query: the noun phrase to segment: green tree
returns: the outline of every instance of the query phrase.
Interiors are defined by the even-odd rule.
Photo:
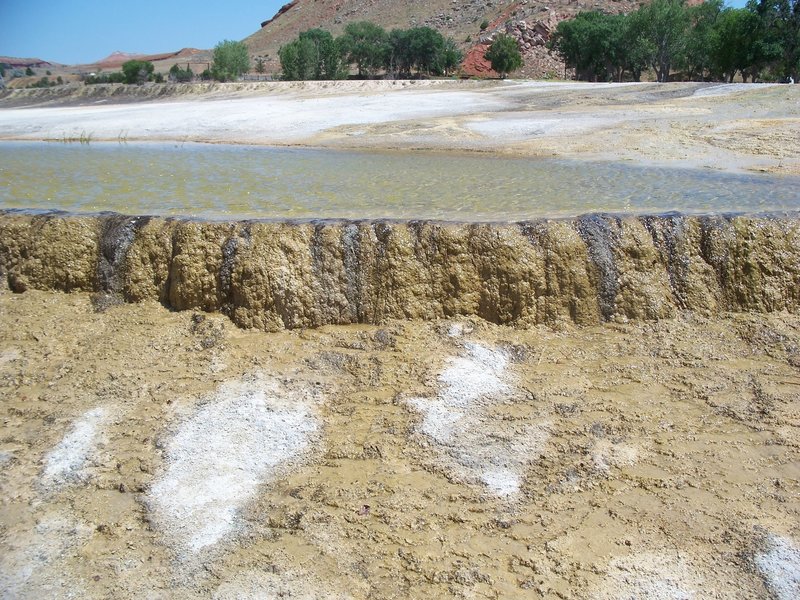
[[[626,52],[628,46],[626,38],[627,32],[627,18],[623,15],[608,15],[595,11],[579,13],[574,19],[560,22],[550,42],[550,47],[560,55],[567,66],[576,69],[576,78],[591,81],[621,80],[627,67],[635,71],[631,58]]]
[[[724,8],[724,0],[707,0],[700,4],[687,8],[688,18],[691,26],[687,32],[685,51],[681,61],[676,65],[684,70],[689,80],[702,79],[711,74],[713,66],[712,50],[717,43],[717,22]]]
[[[445,75],[450,75],[460,65],[463,58],[463,54],[452,38],[446,38],[437,59],[436,70]]]
[[[437,61],[444,48],[445,40],[441,33],[429,27],[416,27],[408,30],[409,44],[409,48],[414,67],[416,68],[418,73],[437,73]]]
[[[800,2],[796,0],[750,0],[746,6],[747,10],[757,16],[759,24],[757,39],[754,46],[753,65],[750,75],[756,75],[758,71],[772,72],[775,77],[784,77],[791,74],[797,81],[800,68]]]
[[[523,66],[523,61],[515,39],[505,34],[500,34],[494,41],[487,52],[485,54],[485,58],[490,61],[493,70],[500,74],[501,78],[505,78],[509,73],[518,69]]]
[[[311,60],[305,57],[310,53],[310,48],[305,48],[300,40],[296,39],[281,47],[278,51],[278,58],[281,62],[281,78],[286,81],[301,81],[308,78],[307,70],[304,65]]]
[[[658,82],[664,82],[668,81],[672,66],[681,63],[684,59],[689,23],[689,14],[683,4],[683,0],[653,0],[653,2],[645,5],[630,15],[631,23],[631,34],[642,43],[642,47],[656,73]]]
[[[33,76],[34,74],[34,73],[33,69],[29,66],[28,66],[25,71],[25,75],[28,76]]]
[[[379,26],[367,21],[346,24],[343,35],[338,38],[338,42],[349,63],[355,63],[359,77],[370,77],[375,75],[386,63],[389,52],[389,37],[386,31]]]
[[[313,78],[317,80],[332,80],[341,79],[346,76],[347,70],[342,59],[342,50],[339,44],[328,31],[317,28],[309,30],[301,34],[300,38],[311,42],[313,46]]]
[[[258,74],[263,74],[267,71],[266,70],[265,62],[262,57],[259,57],[256,61],[255,69]]]
[[[213,77],[219,81],[232,81],[248,71],[250,67],[250,61],[247,46],[242,42],[228,40],[224,40],[216,45],[213,52],[213,60],[211,70]]]
[[[722,10],[714,25],[710,49],[712,71],[718,77],[731,82],[738,71],[748,69],[753,63],[755,56],[755,48],[758,26],[758,17],[746,9],[729,9]]]
[[[330,33],[321,29],[313,29],[304,32],[295,40],[283,46],[279,51],[283,80],[313,80],[340,79],[346,76],[346,71],[341,58],[342,53],[338,43],[333,38]]]
[[[411,48],[411,37],[408,30],[398,29],[394,29],[389,34],[389,52],[386,65],[387,71],[392,74],[395,78],[407,76],[410,76],[412,67],[414,63]]]
[[[142,84],[150,79],[155,67],[151,62],[139,60],[129,60],[122,64],[122,73],[124,78],[124,82],[130,84]]]

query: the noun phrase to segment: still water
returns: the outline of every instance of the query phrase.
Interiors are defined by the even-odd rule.
[[[435,219],[465,221],[511,221],[547,217],[566,217],[593,212],[642,214],[675,211],[689,214],[730,212],[757,213],[800,209],[800,177],[720,173],[708,171],[534,158],[526,159],[418,153],[373,153],[235,146],[152,144],[80,144],[0,142],[0,208],[43,210],[56,209],[79,213],[114,212],[214,219],[293,219],[342,218]]]

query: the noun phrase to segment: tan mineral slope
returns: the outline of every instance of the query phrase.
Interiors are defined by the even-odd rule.
[[[602,84],[516,81],[494,82],[468,81],[347,81],[343,82],[293,82],[156,86],[83,86],[62,90],[13,90],[0,97],[0,139],[68,141],[89,138],[95,141],[182,141],[351,148],[487,152],[495,154],[617,160],[730,170],[760,170],[800,174],[800,86],[755,84]]]
[[[133,216],[34,215],[0,212],[0,595],[11,598],[431,598],[646,598],[795,599],[800,593],[800,219],[796,216],[591,216],[510,224],[423,222],[203,222]],[[702,130],[722,149],[748,139],[760,154],[742,165],[785,168],[797,148],[776,134],[796,128],[795,91],[788,87],[703,88],[723,96],[687,97],[683,86],[588,87],[569,102],[605,112],[639,110],[619,131],[591,129],[618,157],[651,126],[663,134],[636,157],[669,157],[678,147],[695,161],[712,162],[709,141],[695,142]],[[450,134],[467,150],[462,123],[428,117],[330,130],[315,124],[308,139],[332,145],[363,139],[385,148],[427,138],[425,148],[445,147]],[[103,121],[103,107],[0,109],[34,138],[55,126],[37,121],[45,113],[72,126]],[[530,86],[494,86],[546,110],[562,111],[565,95],[528,96]],[[250,89],[240,98],[192,100],[196,108],[279,102]],[[536,153],[560,138],[530,133],[528,142],[492,150]],[[662,117],[673,103],[693,105],[694,117]],[[519,127],[517,109],[480,118]],[[138,106],[144,116],[173,105],[170,101]],[[283,97],[290,105],[312,89],[301,86]],[[720,105],[730,112],[725,127],[712,112]],[[142,126],[138,133],[152,140],[162,133]],[[313,88],[323,101],[340,91]],[[113,104],[108,113],[138,114]],[[172,119],[181,120],[180,102],[174,102]],[[718,156],[746,156],[728,149]]]
[[[591,215],[570,220],[544,220],[510,224],[467,224],[436,222],[202,222],[116,215],[91,217],[35,216],[8,212],[0,217],[0,268],[13,291],[32,289],[97,292],[128,302],[157,301],[172,308],[225,312],[239,327],[269,330],[355,323],[379,324],[389,319],[434,319],[472,314],[494,323],[524,326],[570,322],[587,326],[606,321],[669,319],[685,309],[708,315],[729,311],[800,311],[800,220],[791,214],[783,217],[671,216],[628,217]]]
[[[381,326],[355,325],[270,333],[236,328],[223,316],[170,311],[154,302],[106,305],[84,293],[28,291],[20,295],[0,286],[0,581],[0,596],[18,599],[125,598],[258,600],[283,597],[313,599],[497,598],[794,600],[800,590],[800,319],[795,313],[730,314],[708,318],[686,311],[674,319],[587,327],[511,328],[472,317],[434,321],[390,321]]]

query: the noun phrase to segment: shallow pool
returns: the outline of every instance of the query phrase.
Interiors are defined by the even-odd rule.
[[[567,217],[592,212],[612,212],[638,214],[677,211],[684,213],[759,213],[800,209],[800,177],[726,173],[704,170],[633,166],[628,164],[532,158],[528,159],[427,153],[363,152],[190,144],[153,144],[0,142],[0,208],[43,210],[56,209],[82,213],[115,212],[218,219],[304,219],[341,218],[436,219],[466,221],[512,221],[546,217]]]

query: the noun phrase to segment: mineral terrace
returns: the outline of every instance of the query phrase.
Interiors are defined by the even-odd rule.
[[[793,599],[800,596],[800,223],[796,215],[596,216],[519,223],[359,222],[209,222],[128,215],[33,215],[6,211],[0,215],[0,590],[3,598],[690,598]],[[117,138],[120,120],[129,123],[131,139],[215,141],[463,151],[617,159],[797,173],[798,86],[557,86],[466,82],[399,89],[236,87],[208,89],[202,98],[170,97],[83,98],[14,93],[0,100],[0,129],[4,138],[55,139],[92,126],[98,138]],[[219,128],[204,128],[202,116],[225,108]]]

